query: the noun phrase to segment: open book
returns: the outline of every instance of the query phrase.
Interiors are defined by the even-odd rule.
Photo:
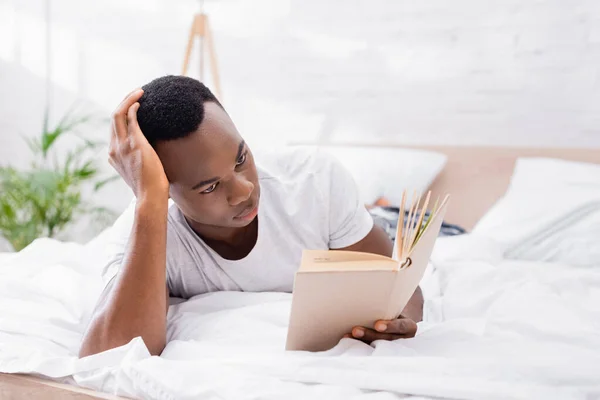
[[[286,346],[287,350],[323,351],[334,347],[345,334],[350,332],[355,325],[371,328],[378,319],[392,320],[400,315],[422,279],[442,224],[449,196],[440,201],[436,200],[426,221],[424,217],[432,200],[430,191],[424,199],[415,195],[409,205],[406,201],[406,192],[403,196],[392,258],[369,253],[329,250],[318,251],[304,250],[301,265],[295,277],[291,313]],[[405,223],[405,210],[409,212]]]

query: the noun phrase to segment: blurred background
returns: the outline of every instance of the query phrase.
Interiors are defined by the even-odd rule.
[[[4,226],[24,225],[18,220],[19,204],[28,196],[39,197],[35,210],[58,202],[51,221],[45,221],[45,234],[33,225],[20,228],[13,243],[23,243],[32,235],[46,235],[52,229],[68,240],[87,240],[125,208],[131,199],[131,191],[119,180],[112,180],[105,154],[110,113],[128,92],[161,75],[181,73],[193,18],[202,9],[209,19],[216,58],[217,74],[205,63],[203,81],[213,89],[218,74],[221,101],[248,142],[258,147],[295,141],[462,145],[569,147],[600,147],[600,80],[600,3],[596,0],[243,0],[163,0],[0,0],[0,163],[19,198],[0,201]],[[194,42],[187,75],[200,77],[200,47]],[[90,208],[103,216],[96,230],[90,228]],[[48,169],[68,171],[60,177],[48,177]],[[57,198],[47,200],[50,186]]]

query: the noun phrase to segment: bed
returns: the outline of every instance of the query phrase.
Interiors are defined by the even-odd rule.
[[[70,398],[77,399],[138,397],[151,398],[239,398],[240,394],[269,398],[289,397],[378,398],[372,391],[385,390],[391,399],[407,396],[466,398],[546,398],[550,397],[577,398],[600,394],[600,387],[586,367],[600,366],[599,342],[592,336],[600,332],[597,323],[586,321],[586,317],[600,315],[593,302],[600,303],[600,264],[586,260],[566,270],[564,258],[544,259],[537,254],[548,252],[539,243],[521,250],[515,242],[526,242],[532,238],[519,236],[521,231],[531,232],[568,214],[544,215],[519,227],[524,214],[501,214],[519,204],[532,216],[548,196],[544,188],[500,201],[510,187],[519,188],[519,180],[510,181],[520,158],[534,158],[548,161],[548,170],[557,166],[553,159],[600,165],[600,149],[503,148],[435,146],[417,148],[446,154],[447,164],[430,187],[434,193],[451,193],[453,198],[445,220],[482,234],[471,238],[455,238],[440,243],[432,259],[435,269],[428,278],[428,322],[418,329],[424,331],[410,345],[381,343],[374,348],[345,341],[326,355],[281,359],[277,345],[285,332],[284,317],[273,327],[267,315],[284,315],[290,297],[284,294],[226,294],[218,294],[171,307],[169,336],[172,342],[161,358],[149,356],[139,339],[101,356],[76,361],[76,346],[101,285],[90,277],[99,266],[90,264],[81,270],[81,262],[94,252],[102,253],[102,237],[85,246],[42,240],[19,258],[19,271],[8,273],[13,255],[0,260],[0,277],[14,279],[14,285],[5,284],[0,295],[10,299],[19,285],[45,304],[43,314],[21,299],[13,299],[12,305],[22,302],[33,323],[18,324],[18,318],[0,305],[0,371],[13,374],[0,374],[0,398]],[[515,289],[507,296],[503,281],[511,288],[524,287],[553,304],[558,300],[550,292],[561,290],[560,281],[574,290],[561,292],[559,298],[574,309],[557,302],[555,312],[563,312],[573,329],[573,343],[562,336],[550,337],[546,309],[535,309],[541,304],[526,297],[528,292]],[[252,317],[248,324],[269,334],[241,336],[221,334],[235,322]],[[498,342],[508,359],[491,350],[489,340],[518,332],[523,335],[522,342]],[[501,310],[503,306],[517,310],[525,302],[527,311],[539,316],[512,321]],[[569,363],[568,369],[542,371],[544,363]],[[548,347],[538,344],[540,331],[548,342],[560,347],[551,354],[547,354]],[[255,351],[243,349],[229,344],[242,340],[255,345]],[[578,230],[583,242],[596,232],[585,226]],[[209,322],[213,328],[201,332],[190,327]],[[535,361],[514,360],[522,352],[531,355]],[[581,199],[595,194],[592,183],[590,191],[576,192]],[[529,280],[515,279],[515,270],[524,270]],[[392,370],[407,379],[383,379]],[[523,324],[514,332],[502,324]],[[44,255],[43,265],[36,265],[36,253]],[[436,348],[436,342],[447,340],[445,349]],[[492,280],[503,292],[486,286]],[[465,291],[474,291],[471,301],[463,295]],[[536,170],[527,164],[522,163],[522,171]],[[44,326],[42,320],[54,320],[52,327]],[[567,209],[566,200],[553,209]],[[509,246],[517,256],[506,257]],[[345,378],[335,371],[345,371],[351,378]],[[469,358],[454,354],[466,350]],[[474,342],[477,352],[465,345]],[[228,306],[218,310],[224,299]],[[354,356],[354,364],[345,361]],[[589,301],[583,308],[577,304]]]

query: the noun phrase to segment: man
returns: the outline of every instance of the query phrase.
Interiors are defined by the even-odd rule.
[[[178,76],[167,76],[155,80],[128,95],[113,114],[109,161],[133,190],[136,202],[119,219],[113,228],[128,232],[104,273],[109,281],[99,301],[81,347],[80,356],[86,356],[123,345],[140,335],[152,354],[159,355],[166,345],[166,319],[169,295],[186,298],[203,293],[222,290],[291,292],[295,272],[299,266],[303,249],[335,249],[368,252],[391,256],[392,242],[381,228],[377,227],[363,205],[351,176],[333,159],[323,154],[296,150],[266,156],[255,164],[254,156],[223,108],[207,87],[194,79]],[[368,343],[379,339],[390,340],[414,336],[422,313],[422,295],[418,288],[399,320],[377,322],[374,327],[356,327],[347,335]]]

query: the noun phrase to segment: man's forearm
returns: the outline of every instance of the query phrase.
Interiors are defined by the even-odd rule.
[[[402,313],[403,316],[411,319],[417,322],[422,321],[423,315],[423,309],[424,301],[421,289],[418,286],[414,293],[405,307]]]
[[[166,241],[168,197],[157,199],[139,199],[136,207],[134,223],[130,238],[120,270],[104,300],[100,302],[82,344],[80,356],[93,354],[126,344],[135,337],[141,336],[152,355],[160,354],[165,346],[166,338],[166,309],[167,305],[166,282]]]

